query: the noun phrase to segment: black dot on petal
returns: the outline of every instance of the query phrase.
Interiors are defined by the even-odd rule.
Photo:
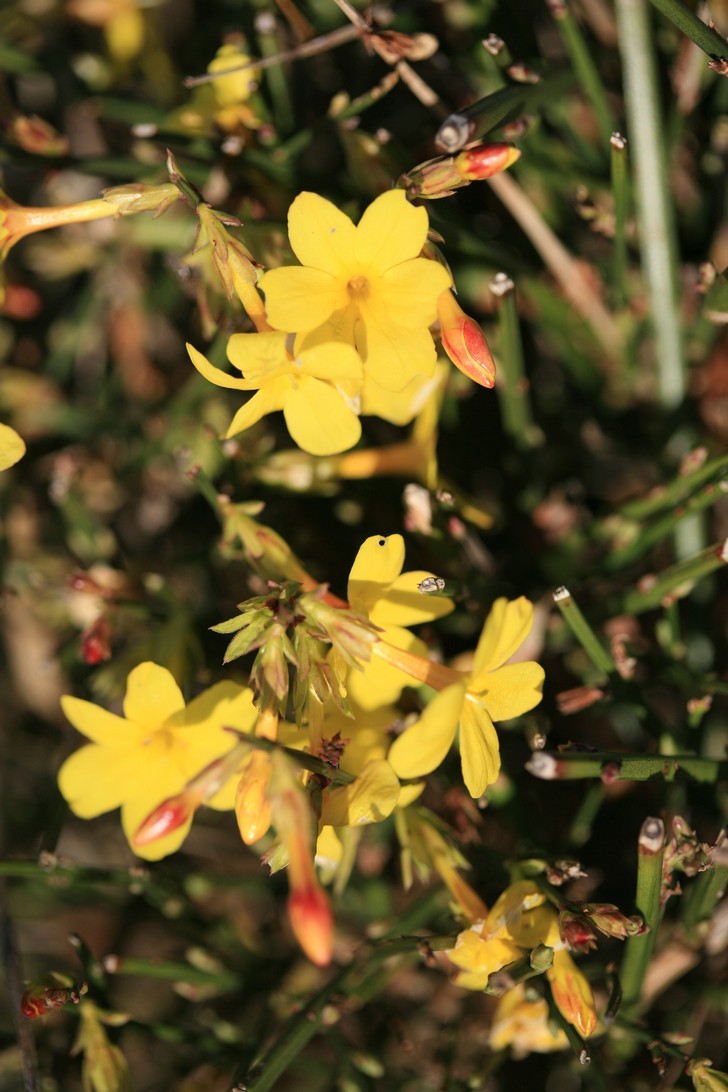
[[[385,546],[386,544],[386,538],[380,538],[378,541],[378,545],[381,546]]]

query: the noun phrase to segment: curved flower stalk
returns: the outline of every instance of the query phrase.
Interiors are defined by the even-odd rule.
[[[200,771],[235,748],[236,738],[224,728],[231,726],[249,734],[257,718],[251,689],[223,681],[198,696],[187,706],[171,673],[156,663],[144,662],[129,674],[122,718],[88,701],[69,696],[62,698],[63,711],[70,722],[91,741],[69,757],[58,772],[59,789],[76,815],[89,819],[120,807],[122,827],[131,844],[141,824],[164,800],[175,798]],[[138,855],[154,861],[178,849],[187,835],[194,812],[193,808],[168,832],[145,844],[133,843]],[[213,809],[228,810],[234,806],[235,781],[228,776],[225,784],[206,801]]]
[[[408,627],[435,620],[452,612],[454,604],[450,598],[430,598],[419,591],[419,583],[434,574],[418,570],[403,572],[405,545],[401,534],[387,536],[370,536],[360,548],[349,575],[347,598],[352,609],[366,618],[381,631],[380,639],[423,658],[427,657],[427,646],[410,632]],[[396,701],[410,679],[398,669],[379,657],[363,665],[360,671],[350,671],[348,678],[349,693],[362,709],[369,710]]]
[[[536,662],[507,663],[525,641],[533,624],[533,606],[526,598],[509,601],[504,598],[496,600],[484,625],[469,674],[419,658],[382,640],[372,647],[373,654],[416,679],[440,691],[416,723],[395,740],[388,759],[400,778],[416,778],[431,772],[441,764],[453,744],[459,726],[463,778],[471,796],[477,798],[496,780],[500,769],[499,745],[494,723],[519,716],[535,707],[541,701],[544,671]]]
[[[444,267],[419,256],[427,239],[428,217],[424,209],[411,206],[402,190],[393,190],[378,197],[364,213],[357,226],[330,202],[314,193],[301,193],[290,207],[288,221],[290,243],[302,267],[278,268],[265,273],[259,283],[265,295],[268,321],[275,329],[298,334],[300,339],[307,334],[314,343],[338,341],[356,348],[364,363],[364,401],[368,398],[366,386],[370,380],[387,392],[401,392],[419,376],[431,376],[437,355],[429,328],[436,318],[438,297],[452,282]]]
[[[353,446],[361,436],[361,426],[355,409],[362,382],[362,365],[358,354],[350,346],[331,343],[309,344],[303,341],[294,357],[287,351],[287,335],[276,332],[233,335],[228,345],[229,360],[241,371],[243,378],[237,379],[215,367],[191,345],[186,346],[192,362],[203,377],[218,386],[244,391],[258,391],[235,415],[226,433],[229,438],[250,427],[270,412],[282,411],[291,436],[302,449],[316,455],[332,455]]]

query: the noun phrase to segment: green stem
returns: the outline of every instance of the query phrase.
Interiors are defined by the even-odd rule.
[[[644,977],[655,946],[657,931],[662,911],[661,896],[662,866],[665,844],[665,826],[660,818],[648,818],[642,825],[638,841],[638,859],[636,908],[649,927],[649,931],[628,938],[620,975],[623,992],[622,1017],[628,1021],[638,1016],[640,1009],[640,998]]]
[[[500,273],[489,283],[490,290],[499,302],[500,342],[501,351],[500,362],[501,373],[496,386],[502,413],[504,429],[512,438],[518,447],[525,448],[537,446],[543,442],[543,434],[533,421],[529,397],[529,384],[526,376],[523,350],[516,299],[514,282],[504,273]]]
[[[615,571],[637,559],[654,545],[672,533],[681,521],[713,505],[723,498],[728,490],[728,483],[724,480],[717,484],[710,483],[694,494],[681,504],[665,514],[645,529],[630,544],[609,553],[605,560],[605,565],[608,570]]]
[[[702,486],[711,483],[720,483],[728,471],[728,455],[722,454],[713,459],[702,463],[697,469],[690,473],[681,473],[667,485],[655,488],[647,497],[637,499],[626,504],[619,510],[619,515],[628,519],[640,520],[655,514],[664,509],[671,510],[687,497]],[[690,459],[698,452],[692,452]]]
[[[628,164],[627,141],[619,132],[613,132],[610,137],[610,151],[611,179],[615,218],[614,233],[613,283],[616,302],[618,306],[624,306],[627,296],[626,274],[627,270],[627,240],[626,235],[627,215],[629,203]]]
[[[681,771],[700,782],[713,784],[728,778],[728,760],[723,761],[686,754],[635,755],[630,753],[605,751],[589,752],[564,751],[556,752],[535,751],[526,766],[531,774],[544,780],[567,780],[591,778],[601,778],[607,785],[619,781],[645,781],[655,777],[663,777],[668,781],[674,780],[676,774]]]
[[[607,675],[613,674],[616,670],[613,660],[609,654],[602,645],[567,588],[562,586],[556,589],[553,595],[554,601],[572,632],[589,656],[596,667]]]
[[[715,60],[728,58],[728,42],[712,27],[706,24],[700,19],[680,0],[651,0],[654,7],[664,15],[684,34],[709,56]]]
[[[728,839],[725,827],[712,851],[710,868],[700,874],[695,880],[682,901],[682,924],[689,940],[698,939],[701,932],[700,928],[711,916],[717,904],[722,898],[728,884]]]
[[[615,118],[608,101],[598,68],[594,62],[592,53],[587,45],[578,22],[574,17],[568,5],[568,0],[549,0],[549,7],[562,37],[578,80],[590,102],[595,115],[602,145],[606,149],[616,125]]]
[[[684,397],[685,377],[678,306],[678,268],[675,224],[668,183],[667,159],[663,142],[664,124],[660,107],[658,74],[647,0],[616,0],[620,50],[624,73],[625,100],[630,142],[635,166],[637,210],[642,261],[655,337],[655,354],[657,365],[659,398],[665,409],[678,405]]]
[[[337,972],[303,1009],[292,1018],[272,1048],[251,1067],[249,1078],[243,1083],[247,1092],[268,1092],[292,1063],[322,1026],[324,1012],[337,994],[346,995],[366,989],[367,980],[380,973],[380,964],[390,957],[453,948],[457,936],[434,937],[402,937],[383,940],[370,947],[351,964]]]
[[[670,601],[671,597],[680,598],[690,593],[695,583],[728,562],[728,538],[709,547],[693,557],[677,563],[657,574],[642,578],[640,586],[625,596],[622,610],[627,614],[634,614],[653,609]]]
[[[240,987],[241,978],[237,973],[225,970],[209,971],[183,963],[159,962],[149,959],[134,957],[121,957],[114,955],[107,955],[103,961],[103,967],[107,974],[135,976],[177,982],[183,982],[193,986],[214,987],[221,991],[230,991]]]

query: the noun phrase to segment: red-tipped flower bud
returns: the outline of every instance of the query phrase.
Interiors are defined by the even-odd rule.
[[[333,917],[328,897],[313,879],[309,885],[291,890],[288,902],[288,914],[292,929],[301,948],[307,957],[317,966],[326,966],[331,962],[333,945]]]
[[[511,144],[503,143],[495,144],[482,144],[461,152],[453,159],[461,178],[469,181],[486,179],[508,168],[519,159],[521,154],[520,150]]]
[[[495,363],[480,326],[461,309],[452,292],[448,288],[438,299],[438,316],[440,321],[442,346],[450,359],[461,372],[478,384],[489,389],[494,386],[496,374]]]

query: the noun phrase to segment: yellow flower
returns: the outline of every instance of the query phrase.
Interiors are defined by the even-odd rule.
[[[443,617],[453,611],[454,605],[451,599],[429,597],[419,592],[418,585],[432,573],[416,570],[402,573],[405,555],[404,539],[400,534],[368,537],[359,550],[349,575],[347,598],[353,610],[367,618],[381,630],[380,639],[422,657],[427,656],[427,646],[405,628]],[[397,700],[402,690],[411,680],[399,670],[382,660],[372,658],[361,671],[351,670],[347,682],[349,693],[362,709],[369,710]]]
[[[526,989],[523,985],[518,985],[505,993],[498,1003],[490,1029],[489,1044],[492,1050],[497,1051],[510,1047],[517,1057],[522,1057],[531,1052],[547,1052],[565,1049],[569,1044],[563,1029],[552,1030],[548,1018],[548,1004],[544,998],[530,999]]]
[[[234,734],[223,730],[228,726],[250,733],[257,717],[250,689],[225,681],[203,692],[185,708],[184,697],[170,672],[156,663],[144,662],[129,674],[122,718],[89,702],[66,695],[62,700],[63,712],[76,729],[92,740],[68,758],[58,774],[60,790],[76,815],[88,819],[120,807],[123,830],[129,842],[141,824],[163,800],[179,795],[194,776],[238,743]],[[175,851],[183,843],[193,816],[170,833],[137,850],[140,856],[155,860]],[[226,810],[234,807],[235,781],[234,777],[208,802],[211,807]]]
[[[352,408],[361,387],[363,365],[355,350],[349,346],[331,343],[308,345],[302,341],[294,358],[286,350],[286,335],[278,332],[233,335],[228,344],[228,357],[245,377],[238,379],[213,366],[202,354],[188,344],[187,349],[193,364],[207,380],[221,387],[258,392],[235,414],[226,434],[228,438],[250,427],[269,413],[282,410],[290,434],[299,447],[314,455],[331,455],[352,447],[360,439],[361,427],[356,411]]]
[[[0,424],[0,471],[5,470],[12,466],[20,460],[25,453],[26,449],[25,443],[15,430],[4,424]]]
[[[373,646],[374,654],[440,690],[416,723],[396,740],[389,753],[389,760],[399,778],[416,778],[433,771],[441,764],[451,747],[459,724],[461,758],[464,783],[473,797],[477,799],[497,778],[500,767],[499,743],[493,722],[517,717],[535,707],[541,700],[544,671],[536,662],[507,663],[527,637],[533,623],[533,605],[521,596],[512,602],[502,598],[496,601],[485,623],[475,654],[471,672],[467,676],[441,665],[431,664],[418,666],[408,654],[388,645],[386,639]]]
[[[574,1026],[584,1039],[595,1033],[597,1025],[597,1018],[592,990],[585,976],[577,966],[568,951],[562,948],[554,951],[553,965],[546,971],[555,1003],[565,1020]]]
[[[316,341],[339,341],[355,346],[364,361],[365,375],[387,391],[400,392],[418,375],[432,375],[437,353],[428,327],[436,320],[438,296],[452,284],[449,273],[440,265],[419,256],[427,238],[428,218],[425,209],[412,207],[401,190],[393,190],[379,196],[364,213],[357,226],[331,203],[316,194],[302,193],[292,202],[288,219],[290,243],[302,266],[269,270],[259,281],[265,296],[269,323],[275,328],[300,334],[313,332]]]

